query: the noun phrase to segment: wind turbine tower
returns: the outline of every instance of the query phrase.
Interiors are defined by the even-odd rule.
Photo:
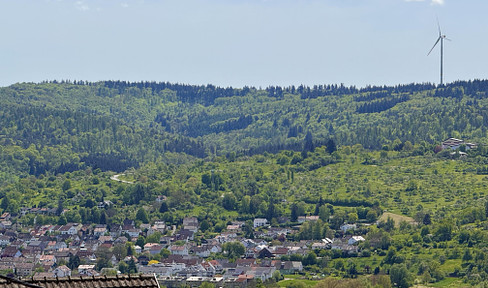
[[[439,42],[440,42],[440,85],[443,85],[443,41],[446,40],[452,41],[446,37],[447,36],[442,34],[439,22],[437,21],[438,26],[439,36],[437,39],[437,40],[427,55],[428,57]]]

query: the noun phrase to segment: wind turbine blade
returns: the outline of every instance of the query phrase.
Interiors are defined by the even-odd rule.
[[[440,37],[442,34],[440,24],[438,18],[437,19],[437,22],[439,34]]]
[[[441,39],[441,37],[439,37],[431,49],[427,55],[428,57],[430,54]]]
[[[445,40],[452,41],[452,40],[448,38],[444,38]]]

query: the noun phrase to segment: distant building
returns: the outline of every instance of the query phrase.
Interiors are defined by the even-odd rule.
[[[255,218],[253,222],[254,229],[255,228],[256,228],[268,225],[268,220],[264,218]]]
[[[442,149],[450,149],[454,150],[460,148],[460,146],[464,145],[466,146],[466,150],[473,149],[477,148],[477,144],[473,143],[469,143],[464,141],[464,140],[454,138],[450,138],[442,142]]]
[[[356,224],[344,224],[340,226],[340,228],[344,233],[348,231],[348,230],[355,229],[357,228]]]

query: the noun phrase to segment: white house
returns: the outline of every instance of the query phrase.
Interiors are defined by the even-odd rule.
[[[62,234],[74,235],[77,234],[82,225],[77,223],[68,223],[68,224],[61,226],[58,231]]]
[[[268,225],[268,220],[264,218],[255,218],[253,224],[254,228],[256,228]]]
[[[62,265],[53,270],[53,272],[54,276],[59,277],[66,277],[71,276],[71,269],[66,266],[67,265]]]
[[[353,245],[361,241],[365,241],[365,239],[361,236],[353,236],[348,240],[348,244],[351,245]]]

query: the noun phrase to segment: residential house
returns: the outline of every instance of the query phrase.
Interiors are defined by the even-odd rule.
[[[193,247],[192,249],[193,253],[198,256],[204,258],[208,257],[213,253],[220,253],[222,250],[220,246],[218,245],[201,245],[203,246]]]
[[[52,265],[58,261],[54,255],[40,255],[39,258],[39,262],[41,265],[45,265],[43,264],[48,263]]]
[[[340,229],[345,233],[349,230],[356,229],[357,227],[357,225],[355,224],[344,224],[340,226]]]
[[[281,274],[293,274],[301,272],[303,270],[303,266],[301,261],[277,261],[275,266],[277,270],[279,270]]]
[[[0,246],[6,246],[10,244],[12,239],[11,237],[5,235],[1,235],[0,238]]]
[[[357,244],[358,242],[365,241],[365,239],[361,236],[353,236],[348,240],[348,244],[351,245]]]
[[[107,226],[98,226],[97,228],[96,226],[93,232],[94,236],[99,237],[105,235],[108,231],[106,227]]]
[[[148,252],[152,255],[158,254],[163,248],[163,246],[158,243],[146,243],[144,246],[144,252]]]
[[[136,228],[131,228],[127,230],[126,229],[126,233],[132,238],[136,238],[140,235],[142,231],[140,229]]]
[[[156,275],[159,277],[168,277],[172,275],[176,272],[171,265],[165,265],[161,263],[157,263],[159,264],[145,265],[147,266],[141,265],[138,266],[138,272],[143,274]]]
[[[178,231],[175,236],[176,236],[176,241],[181,240],[181,241],[185,241],[194,240],[194,231],[185,229],[182,229]]]
[[[194,233],[198,232],[199,222],[198,224],[198,219],[195,217],[185,217],[183,221],[183,229],[191,231]]]
[[[62,265],[53,270],[53,273],[55,277],[66,277],[71,276],[71,269],[66,266],[67,265]]]
[[[156,221],[147,231],[147,236],[149,236],[155,233],[155,232],[159,232],[162,234],[164,234],[166,230],[166,226],[164,221]]]
[[[272,274],[276,271],[276,267],[237,267],[233,273],[233,275],[246,275],[253,276],[254,279],[259,279],[263,282],[272,277]]]
[[[171,245],[169,251],[174,255],[180,255],[184,256],[189,255],[189,253],[188,249],[186,245],[181,246]]]
[[[473,149],[477,147],[477,144],[473,143],[469,143],[464,141],[464,140],[454,138],[450,138],[442,142],[442,149],[450,149],[454,150],[460,148],[460,146],[465,145],[466,149],[466,150]]]
[[[68,223],[68,224],[61,226],[58,231],[62,234],[74,235],[78,233],[79,229],[81,229],[82,225],[77,223]]]
[[[115,238],[120,236],[122,233],[122,226],[118,224],[113,224],[108,228],[110,228],[109,230],[110,235]]]
[[[254,229],[255,228],[261,227],[263,226],[267,226],[268,224],[268,220],[264,218],[255,218],[253,222]]]
[[[2,258],[10,257],[13,258],[18,258],[22,256],[22,254],[17,247],[9,246],[7,246],[2,252],[0,256]]]
[[[20,262],[15,264],[15,273],[16,275],[21,277],[25,277],[29,276],[33,274],[35,265],[34,263]]]
[[[142,247],[141,247],[137,245],[136,246],[135,244],[134,249],[137,254],[140,254],[142,251]]]
[[[95,265],[79,265],[77,269],[79,274],[82,275],[86,275],[87,271],[92,270],[96,269],[95,268]]]

